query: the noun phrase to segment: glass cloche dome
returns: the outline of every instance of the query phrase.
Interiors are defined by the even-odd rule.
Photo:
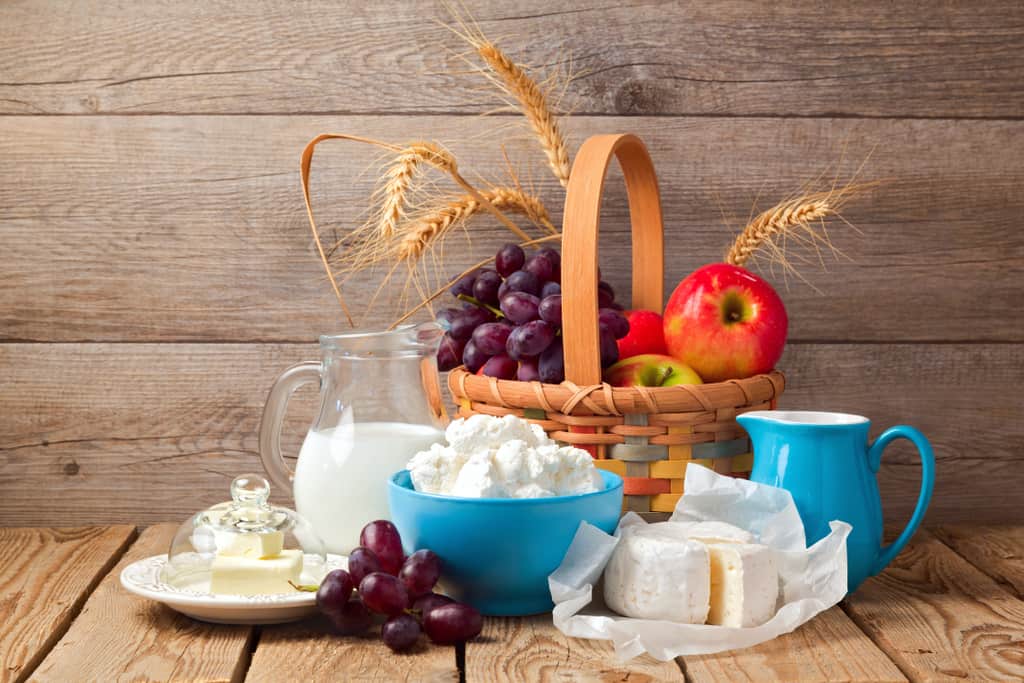
[[[173,587],[198,593],[238,595],[262,595],[295,592],[294,585],[318,585],[326,572],[326,556],[323,544],[308,521],[290,509],[269,504],[270,484],[260,475],[246,474],[235,478],[231,484],[231,501],[218,504],[195,514],[180,526],[171,544],[161,579]]]

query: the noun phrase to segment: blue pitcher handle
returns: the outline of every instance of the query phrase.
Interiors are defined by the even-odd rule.
[[[916,508],[907,526],[893,543],[880,549],[872,574],[877,574],[887,567],[915,533],[922,521],[934,488],[935,470],[933,451],[928,441],[920,431],[913,427],[905,425],[897,425],[883,432],[871,446],[868,453],[869,465],[873,473],[877,473],[880,467],[882,454],[886,446],[895,439],[904,438],[914,443],[918,450],[922,463],[922,477],[921,488]]]

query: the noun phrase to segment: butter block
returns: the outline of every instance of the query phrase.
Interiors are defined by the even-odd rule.
[[[223,546],[219,550],[219,554],[226,556],[246,557],[259,559],[275,557],[283,551],[284,533],[280,531],[260,533],[225,534]]]
[[[218,555],[213,559],[210,591],[215,594],[258,595],[294,592],[288,581],[299,583],[302,569],[303,557],[302,551],[297,549],[283,550],[275,557],[261,558],[232,555]]]
[[[768,546],[734,543],[715,543],[707,545],[710,556],[711,577],[710,582],[710,603],[707,624],[735,627],[753,627],[764,623],[774,615],[778,596],[778,575],[774,552]]]
[[[710,607],[710,558],[708,549],[703,543],[686,538],[673,523],[658,523],[626,528],[607,565],[604,576],[604,595],[607,606],[617,613],[630,617],[667,620],[685,623],[704,624]]]

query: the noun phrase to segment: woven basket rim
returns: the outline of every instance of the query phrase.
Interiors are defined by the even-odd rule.
[[[734,409],[769,402],[778,397],[785,387],[785,376],[778,370],[745,378],[698,385],[678,385],[670,387],[614,387],[606,383],[580,387],[569,381],[558,384],[545,384],[538,381],[527,382],[500,379],[472,374],[463,365],[449,371],[448,382],[450,391],[456,399],[467,398],[473,401],[512,408],[532,408],[565,414],[620,415],[631,413],[656,414]]]

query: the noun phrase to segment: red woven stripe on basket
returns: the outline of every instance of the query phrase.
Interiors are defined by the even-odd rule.
[[[581,433],[592,434],[597,433],[597,429],[595,427],[585,426],[578,426],[570,425],[568,431],[575,433]],[[594,458],[599,458],[599,453],[597,445],[575,444],[576,447],[586,451]]]
[[[671,492],[671,482],[667,479],[663,479],[632,477],[623,477],[624,484],[623,491],[625,495],[652,495]]]

